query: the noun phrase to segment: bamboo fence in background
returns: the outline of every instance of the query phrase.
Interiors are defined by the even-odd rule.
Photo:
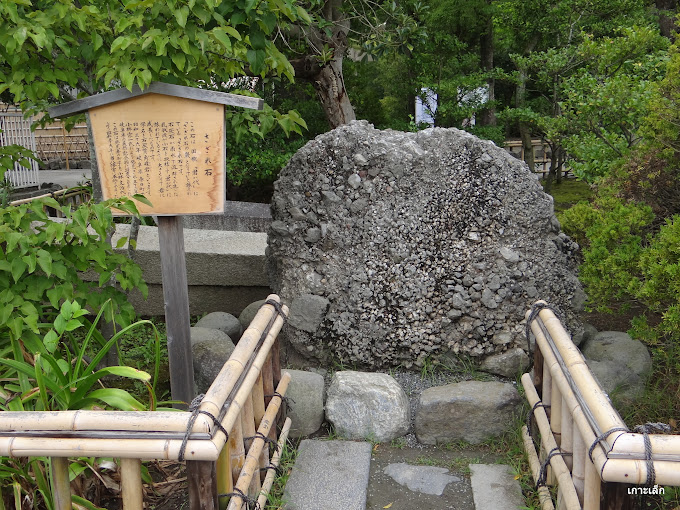
[[[120,467],[123,508],[129,510],[142,510],[141,461],[155,459],[186,460],[190,509],[245,508],[250,501],[267,495],[260,487],[260,471],[265,479],[265,487],[271,487],[271,482],[266,481],[280,458],[275,453],[270,461],[268,444],[280,426],[279,446],[284,443],[291,423],[282,410],[282,404],[290,379],[288,372],[281,373],[276,338],[289,311],[276,295],[270,295],[242,336],[232,354],[205,395],[195,401],[188,412],[176,411],[138,412],[106,411],[0,412],[0,455],[16,457],[46,456],[51,458],[55,510],[72,510],[68,470],[68,457],[116,457],[121,459]]]
[[[587,366],[583,356],[551,309],[542,300],[533,305],[539,314],[526,313],[536,341],[533,378],[529,373],[522,376],[522,382],[540,437],[538,454],[529,427],[523,427],[524,443],[534,478],[539,487],[539,497],[543,510],[555,508],[547,486],[557,486],[557,508],[572,510],[578,509],[593,510],[620,510],[633,507],[637,485],[645,485],[645,494],[663,494],[663,485],[680,486],[680,436],[630,432]]]

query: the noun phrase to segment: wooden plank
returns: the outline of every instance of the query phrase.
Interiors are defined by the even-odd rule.
[[[217,482],[215,462],[209,461],[187,461],[186,464],[189,498],[189,510],[216,510],[218,507],[218,501]]]
[[[141,215],[161,215],[223,213],[226,192],[225,119],[223,105],[155,94],[130,99],[123,103],[102,106],[88,111],[93,135],[103,199],[130,197],[136,194],[144,195],[153,205],[136,203]]]
[[[55,510],[70,510],[72,509],[69,475],[68,469],[69,463],[68,458],[60,457],[51,457],[52,490]]]
[[[98,94],[52,107],[47,110],[51,118],[61,118],[84,112],[90,109],[115,103],[151,93],[156,93],[169,96],[186,98],[218,104],[241,107],[259,110],[263,110],[263,99],[183,86],[157,82],[153,82],[142,91],[137,85],[133,86],[132,91],[124,88]]]
[[[143,510],[143,495],[141,475],[141,459],[132,459],[122,458],[120,461],[121,486],[123,510]]]
[[[193,360],[190,339],[190,325],[189,306],[183,231],[181,218],[176,216],[158,218],[158,224],[163,290],[165,309],[171,390],[172,399],[190,403],[194,395]]]

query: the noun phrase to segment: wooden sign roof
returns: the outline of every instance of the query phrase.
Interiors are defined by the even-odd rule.
[[[123,88],[86,97],[49,108],[48,113],[53,118],[61,118],[85,112],[92,108],[115,103],[135,97],[152,93],[197,100],[225,105],[235,106],[259,110],[263,109],[263,99],[257,98],[170,84],[158,82],[153,82],[143,90],[136,85],[130,90]]]

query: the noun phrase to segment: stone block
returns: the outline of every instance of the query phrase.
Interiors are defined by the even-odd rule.
[[[335,373],[328,391],[326,405],[326,417],[340,436],[350,439],[370,439],[381,443],[407,434],[410,424],[410,415],[409,400],[400,385],[389,374],[344,371]]]
[[[478,444],[490,438],[500,436],[513,425],[514,416],[520,403],[519,395],[513,384],[496,382],[466,381],[425,389],[421,395],[415,421],[415,433],[420,443],[433,444],[464,440],[473,444]]]

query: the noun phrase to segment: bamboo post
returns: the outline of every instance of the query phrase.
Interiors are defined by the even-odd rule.
[[[137,459],[129,459],[125,458],[120,460],[120,469],[123,510],[143,510],[143,494],[141,474],[141,460]]]
[[[560,446],[563,451],[572,454],[572,455],[565,455],[564,459],[567,466],[571,472],[573,468],[573,420],[568,408],[567,401],[564,397],[561,400],[561,442]]]
[[[561,487],[566,509],[571,510],[580,510],[580,504],[574,488],[570,474],[561,455],[554,455],[549,462],[553,469],[554,475]],[[550,429],[550,423],[544,408],[540,406],[536,407],[534,415],[541,434],[541,441],[547,451],[551,451],[558,448]],[[532,379],[528,374],[524,374],[521,380],[526,392],[526,397],[530,405],[533,406],[540,401],[534,388]]]
[[[273,357],[272,353],[270,352],[265,361],[261,373],[263,381],[264,401],[267,407],[272,399],[274,391],[274,377],[272,357]],[[275,440],[276,436],[276,429],[270,432],[270,439]]]
[[[534,444],[526,426],[522,427],[522,434],[525,451],[527,455],[534,482],[537,482],[540,472],[540,462],[534,446]],[[546,486],[540,486],[538,489],[539,502],[543,510],[554,510],[550,492]]]
[[[561,414],[562,408],[562,399],[555,379],[552,377],[551,392],[551,411],[550,416],[551,430],[558,446],[561,446],[561,438],[562,418]]]
[[[533,366],[534,376],[534,385],[538,393],[541,398],[543,397],[542,393],[543,381],[543,371],[544,363],[543,356],[541,350],[538,346],[538,342],[535,342],[534,347],[534,362]]]
[[[51,457],[50,460],[51,466],[50,466],[52,477],[52,490],[55,510],[71,510],[72,507],[69,474],[69,462],[68,458],[62,457]]]
[[[233,479],[230,466],[230,449],[229,442],[227,442],[221,452],[216,463],[217,488],[218,494],[227,494],[233,492]],[[219,510],[226,510],[228,503],[228,499],[224,497],[218,498]]]
[[[584,487],[583,510],[600,510],[601,483],[600,476],[595,466],[586,456],[585,461],[585,476]]]
[[[189,498],[189,510],[216,510],[218,507],[217,486],[215,462],[211,461],[195,461],[187,460],[186,464]]]
[[[266,443],[261,437],[257,437],[252,443],[248,451],[245,464],[235,485],[235,492],[239,491],[245,494],[248,490],[253,479],[258,479],[259,484],[259,476],[255,476],[259,471],[259,462],[261,451]],[[278,411],[282,403],[282,398],[276,398],[271,401],[263,418],[260,426],[258,430],[259,435],[267,437],[271,429],[275,427],[275,422]],[[285,395],[290,379],[290,374],[286,372],[282,375],[282,379],[277,388],[277,392],[281,395]],[[232,497],[229,503],[228,510],[241,510],[243,503],[242,498],[238,497]]]
[[[229,437],[230,462],[231,472],[233,483],[235,483],[238,478],[245,461],[245,450],[243,436],[242,421],[239,417],[235,423]]]
[[[65,157],[66,166],[66,170],[70,170],[69,159],[69,149],[68,149],[66,133],[64,125],[62,123],[62,128],[63,142]]]
[[[250,444],[248,451],[252,448],[256,431],[253,409],[252,394],[247,397],[241,416],[242,416],[242,420],[244,437],[253,438],[249,440]],[[249,496],[255,498],[259,492],[261,488],[259,476],[253,476],[251,482],[248,492]]]
[[[278,468],[283,450],[285,446],[292,422],[291,422],[290,418],[287,418],[282,429],[279,439],[277,443],[278,446],[275,452],[272,456],[270,467]],[[267,498],[276,477],[276,472],[271,469],[267,469],[266,476],[262,486],[261,492],[258,498],[258,503],[261,508],[265,508]]]
[[[578,427],[573,427],[573,448],[572,467],[572,479],[581,505],[583,506],[584,502],[585,471],[586,455],[586,447],[584,443]]]

